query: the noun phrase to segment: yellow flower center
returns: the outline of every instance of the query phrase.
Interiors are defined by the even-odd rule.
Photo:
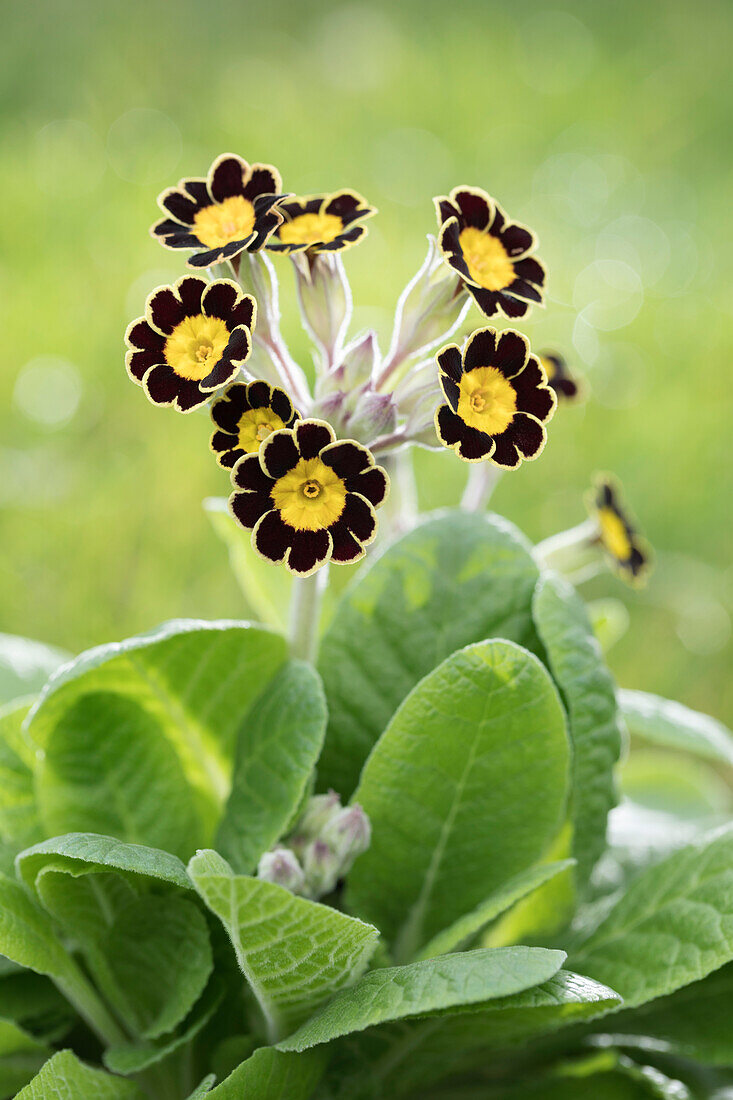
[[[514,281],[515,275],[513,264],[501,241],[487,232],[469,226],[461,231],[459,238],[460,245],[472,279],[485,289],[496,291],[502,290]]]
[[[220,247],[233,241],[245,239],[252,233],[255,223],[254,205],[242,195],[235,195],[225,199],[220,203],[215,203],[196,212],[193,223],[193,232],[204,245],[210,248]]]
[[[517,408],[516,394],[511,384],[496,367],[485,366],[475,368],[465,373],[461,378],[459,385],[459,398],[457,413],[464,423],[489,435],[501,434],[512,421]]]
[[[295,217],[290,221],[283,223],[279,230],[279,235],[282,242],[288,244],[305,244],[328,243],[334,240],[344,228],[342,219],[336,215],[324,213],[306,213]]]
[[[285,427],[285,423],[268,407],[261,407],[245,411],[238,423],[238,444],[246,453],[254,453],[258,451],[262,442],[274,431]]]
[[[319,458],[307,459],[301,458],[293,469],[276,481],[271,491],[271,497],[284,522],[297,530],[321,530],[329,527],[339,518],[345,505],[346,487],[341,478]]]
[[[610,554],[619,561],[626,561],[630,556],[632,547],[623,521],[611,508],[604,507],[598,510],[598,518],[600,526],[602,542]]]
[[[200,381],[209,374],[221,357],[228,342],[230,333],[222,319],[197,315],[185,319],[176,326],[166,342],[164,350],[165,360],[179,376],[189,380]]]

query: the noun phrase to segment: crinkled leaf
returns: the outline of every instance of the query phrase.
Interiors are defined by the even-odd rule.
[[[520,946],[494,949],[480,949],[422,960],[400,967],[382,968],[369,972],[353,987],[338,994],[317,1014],[287,1039],[278,1044],[278,1049],[300,1051],[349,1034],[394,1021],[482,1003],[522,991],[547,980],[557,972],[564,961],[565,952]]]
[[[472,911],[459,918],[452,925],[438,933],[418,954],[417,958],[430,958],[464,947],[485,928],[488,923],[507,910],[518,901],[525,898],[553,877],[574,865],[574,860],[564,860],[551,863],[538,864],[518,874],[502,885]]]
[[[715,718],[693,710],[679,703],[644,692],[622,689],[617,694],[621,712],[631,734],[656,745],[685,751],[712,761],[733,765],[733,733]]]
[[[618,1006],[620,998],[604,986],[560,969],[552,978],[535,987],[464,1010],[437,1016],[404,1020],[380,1026],[342,1040],[336,1046],[329,1077],[343,1083],[338,1097],[380,1097],[387,1081],[390,1099],[408,1094],[422,1095],[424,1089],[456,1073],[469,1072],[486,1066],[489,1052],[508,1049],[564,1027],[588,1021]],[[363,1092],[358,1087],[359,1082],[366,1082]]]
[[[144,877],[187,890],[192,888],[183,863],[175,856],[166,851],[141,845],[125,843],[113,837],[90,833],[70,833],[40,843],[20,853],[17,859],[18,874],[29,887],[33,888],[38,874],[49,861],[56,861],[59,856],[71,866],[75,863],[92,865],[92,870],[99,871],[107,870],[121,872],[127,875]]]
[[[327,716],[326,705],[320,678],[312,667],[300,661],[289,661],[253,704],[239,734],[230,796],[218,831],[217,847],[236,871],[249,873],[256,867],[259,857],[283,835],[303,796],[323,745]]]
[[[369,758],[355,795],[372,822],[372,846],[356,863],[349,877],[348,907],[376,924],[393,945],[396,959],[406,961],[431,938],[480,904],[488,895],[541,858],[562,824],[566,807],[569,747],[563,711],[553,682],[539,659],[510,641],[475,643],[452,655],[422,681],[405,700]]]
[[[249,708],[285,659],[285,640],[272,632],[243,623],[183,621],[166,624],[152,633],[90,651],[62,669],[50,682],[27,718],[28,736],[44,751],[35,782],[46,832],[92,831],[186,855],[212,837],[215,823],[229,791],[234,745]]]
[[[621,744],[614,685],[602,656],[599,644],[592,631],[584,604],[570,584],[549,572],[540,579],[533,601],[533,612],[538,632],[547,654],[550,669],[559,687],[566,706],[573,751],[570,813],[573,824],[572,855],[577,859],[576,880],[582,891],[605,845],[607,815],[616,801],[613,769],[619,757]]]
[[[73,1010],[49,978],[26,969],[18,967],[15,971],[0,977],[0,1016],[32,1030],[35,1035],[41,1036],[47,1041],[56,1040],[67,1032],[74,1018]]]
[[[327,1056],[325,1051],[315,1050],[300,1054],[286,1054],[272,1047],[265,1047],[256,1051],[207,1095],[213,1100],[242,1100],[246,1097],[255,1100],[309,1100],[321,1079]]]
[[[52,1052],[40,1041],[19,1027],[14,1022],[0,1018],[0,1100],[14,1096],[38,1071]]]
[[[188,871],[196,889],[208,907],[223,923],[230,937],[240,966],[262,1010],[270,1035],[275,1036],[298,1024],[329,996],[357,980],[365,968],[376,944],[378,933],[373,927],[334,909],[293,895],[283,887],[245,875],[235,875],[224,859],[214,852],[200,852],[190,861]]]
[[[54,1055],[42,1068],[38,1074],[18,1095],[16,1100],[93,1100],[144,1100],[144,1094],[136,1084],[93,1068],[80,1061],[70,1050],[64,1050]]]
[[[733,826],[729,826],[678,851],[636,877],[602,923],[574,955],[573,966],[581,972],[610,985],[622,995],[626,1006],[637,1006],[701,979],[733,958]]]
[[[37,811],[34,784],[35,751],[21,727],[30,707],[30,703],[11,704],[0,711],[0,839],[17,850],[41,839],[43,835]]]
[[[0,634],[0,706],[14,700],[36,694],[50,677],[62,664],[70,659],[70,655],[61,650],[37,641],[14,635]]]
[[[361,571],[343,597],[322,642],[319,661],[329,708],[329,728],[318,772],[321,788],[333,787],[346,798],[355,788],[363,762],[401,702],[421,678],[457,649],[486,638],[501,636],[535,649],[536,637],[531,617],[531,599],[538,572],[525,539],[500,517],[454,511],[428,519],[393,545],[370,566]]]

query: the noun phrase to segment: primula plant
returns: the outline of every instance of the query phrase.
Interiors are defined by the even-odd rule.
[[[283,192],[278,171],[226,154],[207,173],[164,191],[153,235],[197,270],[153,291],[126,334],[128,374],[154,404],[211,418],[206,429],[190,425],[230,483],[229,498],[206,501],[206,511],[228,549],[252,621],[177,621],[68,661],[24,642],[17,689],[0,717],[0,1097],[124,1100],[520,1100],[724,1097],[733,1083],[733,834],[725,769],[733,766],[733,739],[716,721],[645,693],[616,689],[602,654],[625,627],[623,603],[605,600],[587,606],[575,588],[605,565],[634,585],[646,579],[651,556],[611,476],[597,475],[584,522],[533,547],[509,521],[485,511],[495,481],[542,453],[555,407],[584,389],[558,351],[535,352],[516,324],[544,299],[546,278],[535,236],[477,187],[459,187],[436,201],[438,224],[424,264],[399,299],[390,346],[383,354],[374,332],[349,335],[351,300],[342,254],[365,238],[373,207],[352,189],[303,197]],[[453,510],[418,516],[412,460],[415,445],[445,451],[445,462],[466,462],[466,492]],[[314,363],[297,363],[280,332],[278,273],[293,279]]]

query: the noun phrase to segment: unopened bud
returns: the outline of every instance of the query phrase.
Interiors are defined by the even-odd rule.
[[[340,861],[327,842],[321,839],[316,839],[307,844],[303,853],[303,867],[305,878],[305,891],[310,898],[318,899],[333,891],[339,879],[341,872],[341,866]]]
[[[369,384],[375,374],[380,358],[379,348],[376,333],[372,330],[368,330],[349,344],[344,350],[340,364],[333,373],[340,387],[347,390],[355,389]]]
[[[353,438],[362,443],[370,443],[380,436],[393,432],[397,423],[397,410],[391,394],[380,394],[372,391],[361,394],[355,402],[353,413],[349,416],[347,428],[349,437]]]
[[[304,811],[296,825],[295,832],[306,840],[311,840],[318,837],[331,818],[342,809],[339,795],[334,790],[329,790],[328,793],[314,796],[309,799]]]
[[[351,292],[340,256],[320,254],[311,258],[300,255],[295,265],[298,298],[304,325],[321,351],[326,368],[331,368],[339,354],[352,311],[352,299]]]
[[[257,873],[258,878],[284,887],[295,894],[302,893],[305,882],[305,877],[303,869],[295,853],[286,847],[277,847],[263,855],[259,861]]]
[[[356,858],[368,849],[371,838],[371,827],[369,818],[358,803],[343,809],[331,817],[321,834],[321,838],[331,849],[339,862],[339,877],[343,876],[351,867]]]

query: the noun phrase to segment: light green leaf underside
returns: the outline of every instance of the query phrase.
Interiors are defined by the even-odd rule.
[[[370,566],[361,571],[340,602],[322,642],[319,661],[329,708],[329,728],[318,772],[321,790],[331,786],[346,798],[354,790],[365,759],[394,712],[416,683],[450,654],[468,644],[492,637],[504,637],[535,649],[536,638],[529,608],[538,573],[528,545],[516,529],[498,517],[452,511],[429,519],[394,544]]]
[[[144,1100],[144,1095],[136,1084],[92,1068],[83,1063],[68,1049],[54,1055],[43,1067],[38,1074],[18,1095],[16,1100],[93,1100]]]
[[[211,1100],[243,1100],[250,1097],[254,1100],[310,1100],[322,1076],[328,1054],[324,1051],[309,1051],[304,1054],[287,1054],[269,1046],[256,1051],[208,1094]]]
[[[510,641],[476,643],[454,654],[420,682],[400,708],[366,763],[355,797],[370,816],[373,842],[351,871],[347,898],[350,910],[373,922],[394,945],[395,959],[407,961],[433,937],[482,903],[487,896],[542,857],[564,820],[569,762],[569,747],[563,711],[553,682],[538,659]]]
[[[576,879],[582,891],[598,858],[604,850],[608,812],[616,802],[613,769],[619,757],[621,744],[614,685],[603,659],[598,641],[593,634],[583,602],[570,584],[549,572],[540,578],[533,601],[533,612],[538,632],[546,651],[550,668],[565,701],[573,750],[570,812],[573,825],[572,855],[577,859]]]
[[[496,949],[481,949],[423,960],[403,966],[378,969],[367,973],[357,985],[336,995],[321,1011],[287,1039],[278,1045],[278,1049],[300,1051],[380,1024],[479,1003],[522,991],[549,979],[558,971],[565,958],[564,952],[531,947],[509,947]]]
[[[188,870],[196,889],[208,907],[223,923],[230,937],[240,966],[260,1005],[272,1038],[296,1026],[327,998],[342,988],[355,982],[363,972],[376,944],[378,933],[375,928],[329,907],[295,896],[280,886],[243,875],[235,875],[227,863],[216,852],[200,852],[190,862]]]
[[[733,958],[733,825],[679,850],[636,877],[606,918],[571,959],[575,969],[610,985],[622,995],[626,1007],[640,1005],[701,979]]]
[[[631,734],[656,745],[688,752],[712,761],[733,765],[733,733],[715,718],[690,709],[679,703],[644,692],[621,689],[617,694],[621,712]]]
[[[60,650],[37,641],[14,635],[0,634],[0,706],[18,699],[36,694],[50,677],[62,664],[70,659],[70,655]]]
[[[30,703],[12,704],[0,710],[0,839],[17,850],[39,841],[43,835],[37,812],[33,776],[35,761],[34,748],[23,731],[23,723],[30,707]]]
[[[417,958],[430,958],[460,949],[481,932],[488,923],[507,910],[518,901],[533,893],[538,887],[574,865],[574,860],[562,860],[551,863],[539,864],[519,873],[502,885],[472,911],[459,918],[452,925],[440,932],[418,953]]]
[[[670,995],[635,1010],[621,1012],[613,1020],[609,1029],[620,1044],[625,1045],[630,1036],[637,1037],[642,1044],[648,1037],[667,1045],[671,1052],[706,1064],[720,1066],[733,1066],[733,1029],[731,1025],[731,1011],[733,1007],[733,963],[729,963],[700,981],[691,984]]]
[[[652,1100],[692,1100],[693,1095],[683,1082],[669,1077],[652,1066],[636,1064],[633,1060],[613,1050],[609,1050],[588,1056],[584,1064],[582,1060],[564,1063],[534,1079],[527,1080],[513,1088],[501,1089],[493,1095],[495,1100],[590,1100]]]
[[[326,704],[320,677],[312,667],[302,662],[289,661],[279,672],[252,706],[239,734],[231,792],[217,836],[217,848],[238,872],[250,873],[256,868],[259,857],[282,836],[301,801],[323,745],[327,717]]]
[[[638,746],[627,757],[620,772],[620,786],[625,797],[656,812],[668,813],[684,819],[707,819],[708,827],[728,819],[733,803],[733,792],[725,780],[710,763],[699,759],[686,758],[683,763],[678,753]]]
[[[243,623],[183,621],[166,624],[153,633],[92,650],[65,667],[49,684],[26,720],[29,737],[44,753],[35,781],[46,833],[85,831],[112,834],[130,842],[145,843],[185,856],[212,837],[214,826],[229,791],[234,744],[249,707],[285,659],[285,640],[272,632]]]
[[[553,977],[530,989],[452,1013],[426,1018],[409,1019],[383,1025],[342,1040],[336,1047],[329,1077],[343,1082],[343,1088],[335,1090],[338,1097],[377,1099],[387,1094],[392,1099],[417,1092],[457,1073],[486,1067],[490,1052],[507,1049],[563,1027],[588,1021],[617,1007],[621,999],[603,985],[560,969]],[[525,947],[500,950],[530,950]]]

